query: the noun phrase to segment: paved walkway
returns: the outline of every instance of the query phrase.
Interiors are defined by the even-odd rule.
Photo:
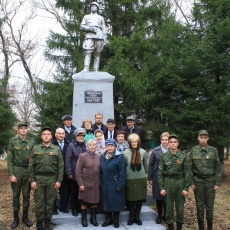
[[[59,211],[59,214],[53,216],[52,221],[55,227],[53,228],[56,230],[93,230],[100,229],[108,230],[115,229],[113,225],[103,228],[101,225],[105,220],[105,215],[103,214],[97,214],[97,220],[99,224],[99,226],[96,227],[90,224],[89,220],[89,216],[90,210],[88,210],[88,218],[87,216],[88,223],[88,227],[86,228],[81,226],[81,215],[74,217],[72,216],[71,212],[66,214]],[[126,225],[129,218],[129,213],[128,211],[124,211],[120,213],[120,227],[117,229],[122,230],[165,230],[166,228],[162,225],[156,224],[155,221],[157,215],[149,206],[144,205],[142,208],[140,217],[143,223],[144,224],[140,226],[136,224],[134,224],[130,226]]]

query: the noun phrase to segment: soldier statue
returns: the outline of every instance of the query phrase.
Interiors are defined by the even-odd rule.
[[[85,15],[83,19],[80,27],[85,33],[85,39],[83,43],[84,63],[84,68],[82,72],[88,72],[89,70],[91,58],[91,54],[94,53],[94,62],[93,69],[96,73],[99,69],[100,59],[100,55],[104,45],[106,42],[106,38],[105,23],[104,18],[97,13],[99,9],[99,4],[96,2],[92,2],[90,5],[91,10],[91,14],[87,15]]]

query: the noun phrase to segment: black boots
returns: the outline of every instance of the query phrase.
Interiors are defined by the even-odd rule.
[[[82,225],[83,227],[87,227],[88,226],[87,219],[87,209],[81,209],[82,221]]]
[[[132,225],[135,221],[135,203],[133,202],[128,202],[128,205],[130,213],[130,217],[127,224],[130,225]]]
[[[174,228],[173,224],[168,224],[168,230],[174,230]]]
[[[140,214],[142,206],[142,202],[141,201],[137,201],[136,204],[136,211],[135,215],[136,213],[135,220],[136,224],[138,225],[142,225],[142,222],[140,218]]]
[[[112,225],[113,224],[112,217],[112,213],[111,212],[107,212],[106,215],[106,219],[104,223],[103,222],[102,227],[107,227],[105,226]]]
[[[37,230],[43,230],[43,220],[37,220]]]
[[[198,222],[199,230],[204,230],[204,221],[199,219],[198,218]]]
[[[182,224],[181,223],[177,223],[177,230],[182,230]]]
[[[50,225],[51,219],[45,219],[44,224],[44,230],[50,230]]]
[[[211,220],[207,220],[207,230],[212,230],[213,228],[213,221]]]
[[[163,201],[161,200],[156,200],[156,204],[158,213],[158,216],[156,220],[156,224],[160,224],[162,220],[162,209]]]
[[[114,216],[113,223],[115,228],[119,228],[119,212],[114,212]]]
[[[19,222],[18,211],[14,211],[14,219],[11,225],[11,228],[14,229],[19,225]]]
[[[28,209],[27,211],[23,211],[23,214],[22,221],[27,227],[31,227],[33,224],[28,218]]]
[[[97,223],[96,216],[97,208],[91,208],[91,210],[90,223],[94,226],[98,226],[98,221]]]
[[[140,218],[140,212],[142,207],[142,203],[141,201],[137,201],[135,202],[131,201],[130,203],[129,201],[129,205],[130,217],[127,224],[129,225],[133,225],[131,224],[136,223],[138,225],[142,225],[142,222]]]

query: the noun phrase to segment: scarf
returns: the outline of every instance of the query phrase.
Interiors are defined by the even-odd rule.
[[[95,156],[95,152],[91,152],[89,149],[88,144],[86,144],[86,152],[90,154],[91,156]]]
[[[138,171],[142,170],[141,169],[141,160],[140,149],[131,149],[132,153],[131,160],[131,166],[130,166],[133,171],[137,170]]]
[[[163,153],[166,153],[168,151],[169,147],[166,147],[166,148],[162,146],[162,143],[160,146],[162,150]]]

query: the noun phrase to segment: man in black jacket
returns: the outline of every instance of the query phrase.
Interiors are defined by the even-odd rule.
[[[128,116],[126,119],[126,123],[128,125],[120,129],[123,130],[127,133],[126,134],[125,139],[127,140],[128,135],[131,133],[135,133],[139,135],[141,140],[141,148],[145,149],[146,147],[147,138],[146,137],[145,130],[140,126],[135,125],[135,118],[133,116]]]
[[[72,125],[72,116],[70,115],[64,115],[62,118],[62,120],[63,124],[59,126],[61,127],[59,128],[63,128],[65,131],[65,139],[70,142],[73,142],[71,141],[75,138],[74,136],[74,132],[76,129],[76,127]]]
[[[59,211],[66,213],[70,213],[69,212],[67,208],[70,194],[71,185],[71,181],[67,179],[67,176],[64,168],[64,173],[63,178],[60,189],[59,188],[60,198],[60,204]],[[55,137],[53,138],[52,143],[60,147],[60,151],[61,150],[64,162],[65,163],[66,150],[69,142],[65,139],[65,130],[62,128],[57,128],[55,133]],[[58,209],[56,202],[58,200],[55,200],[54,208],[53,213],[55,215],[59,214],[58,213],[57,209]]]
[[[103,131],[103,133],[105,133],[107,129],[106,125],[102,123],[103,119],[103,115],[102,113],[99,113],[95,114],[95,122],[92,126],[92,130],[94,134],[95,130],[99,129]]]

